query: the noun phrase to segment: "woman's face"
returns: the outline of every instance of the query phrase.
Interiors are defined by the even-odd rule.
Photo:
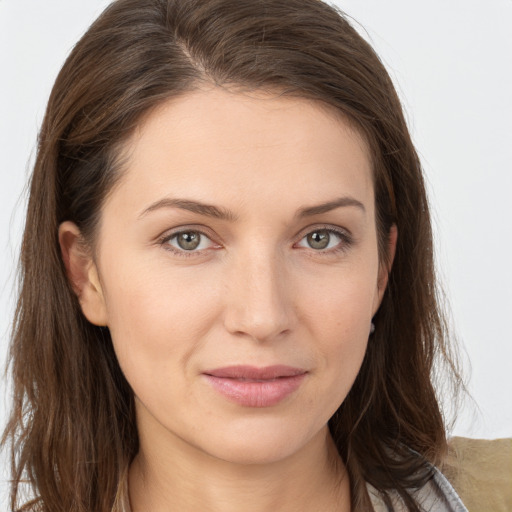
[[[97,270],[97,300],[111,335],[120,365],[136,396],[137,418],[141,442],[207,454],[224,460],[249,463],[274,461],[296,453],[326,433],[326,423],[346,397],[359,370],[366,349],[371,319],[378,307],[386,284],[386,272],[379,265],[371,167],[364,142],[347,123],[311,101],[255,93],[243,94],[212,88],[171,100],[152,113],[128,142],[126,172],[104,204],[93,270]]]

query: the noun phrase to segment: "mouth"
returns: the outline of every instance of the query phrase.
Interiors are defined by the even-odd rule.
[[[245,407],[270,407],[276,405],[295,392],[301,385],[308,372],[304,369],[281,365],[277,365],[260,368],[240,365],[205,371],[203,375],[213,389],[232,402]]]

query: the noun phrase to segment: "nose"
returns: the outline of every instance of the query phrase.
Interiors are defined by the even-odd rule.
[[[236,264],[232,266],[227,285],[224,318],[224,324],[227,331],[234,335],[262,342],[279,338],[291,332],[294,326],[296,317],[292,299],[293,293],[291,280],[289,278],[285,263],[273,254],[264,254],[260,253],[240,258]]]

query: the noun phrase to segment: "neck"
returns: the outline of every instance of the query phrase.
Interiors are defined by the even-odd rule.
[[[207,510],[213,512],[271,512],[323,511],[350,512],[350,493],[348,476],[326,426],[298,453],[279,461],[266,464],[238,464],[219,459],[206,454],[183,442],[179,450],[174,442],[171,450],[167,451],[154,443],[147,443],[142,437],[139,453],[132,464],[129,474],[130,499],[133,512],[151,511],[156,512]]]

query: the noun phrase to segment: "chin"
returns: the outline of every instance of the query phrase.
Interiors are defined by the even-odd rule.
[[[218,447],[210,454],[215,457],[231,464],[242,465],[265,465],[274,464],[286,459],[299,451],[300,447],[289,444],[285,445],[274,442],[257,442],[248,442],[227,446],[223,450]]]
[[[259,425],[250,428],[246,425],[242,432],[227,428],[220,436],[211,436],[208,448],[204,446],[211,456],[233,464],[246,465],[262,465],[273,464],[293,456],[306,449],[309,444],[322,433],[323,429],[317,434],[304,430],[297,431],[296,425],[281,425],[280,428],[273,425]]]

